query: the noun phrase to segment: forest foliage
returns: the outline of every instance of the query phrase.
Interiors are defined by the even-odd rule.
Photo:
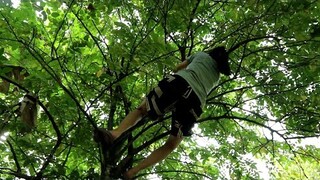
[[[130,130],[117,145],[114,154],[105,154],[91,136],[95,127],[115,128],[127,113],[139,105],[142,99],[157,82],[172,71],[179,62],[196,51],[204,51],[217,46],[226,46],[229,51],[232,73],[230,77],[222,76],[218,86],[209,94],[204,112],[194,128],[194,136],[186,138],[176,151],[160,164],[139,174],[137,178],[146,179],[154,178],[173,179],[178,176],[182,179],[315,179],[320,176],[319,160],[320,156],[319,145],[310,142],[319,141],[320,129],[320,23],[320,1],[314,0],[171,0],[138,0],[124,1],[102,0],[98,1],[88,0],[79,1],[73,0],[23,0],[17,4],[7,0],[0,0],[0,128],[0,179],[20,178],[25,179],[105,179],[118,177],[121,172],[135,164],[163,143],[170,127],[170,115],[163,121],[151,121],[144,119],[145,124],[139,124]],[[37,93],[39,106],[36,127],[31,129],[22,122],[18,114],[19,103],[27,92]]]

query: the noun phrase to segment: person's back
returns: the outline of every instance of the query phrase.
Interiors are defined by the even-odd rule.
[[[218,83],[220,75],[217,62],[208,54],[204,52],[198,52],[187,58],[187,60],[189,64],[186,69],[181,70],[176,73],[178,75],[182,77],[186,80],[197,95],[200,101],[201,101],[202,107],[205,103],[205,102],[207,95]]]

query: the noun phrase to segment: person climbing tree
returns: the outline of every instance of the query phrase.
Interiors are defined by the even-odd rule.
[[[163,117],[164,114],[171,111],[172,115],[171,130],[170,135],[165,144],[153,152],[136,166],[123,173],[124,179],[131,179],[140,171],[154,165],[167,157],[172,151],[176,149],[183,139],[183,137],[191,136],[193,127],[196,121],[202,113],[202,108],[205,104],[208,93],[217,85],[220,77],[220,73],[228,76],[231,74],[228,59],[228,53],[222,45],[206,52],[198,52],[190,56],[176,67],[174,75],[169,75],[159,82],[157,87],[151,90],[139,107],[128,114],[117,128],[109,131],[103,128],[98,128],[98,129],[94,136],[95,141],[100,142],[106,147],[110,147],[115,140],[124,132],[141,120],[143,117],[147,116],[153,120]]]

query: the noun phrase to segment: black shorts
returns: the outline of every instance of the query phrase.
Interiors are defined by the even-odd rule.
[[[175,136],[188,136],[192,135],[192,128],[202,112],[201,103],[199,99],[187,82],[181,77],[177,75],[169,75],[159,82],[157,87],[154,88],[147,96],[147,104],[148,116],[153,120],[157,119],[162,116],[166,113],[172,111],[172,117],[171,134]]]

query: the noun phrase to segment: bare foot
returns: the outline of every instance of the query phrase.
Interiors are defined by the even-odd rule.
[[[123,179],[126,180],[131,180],[133,178],[127,173],[129,172],[125,172],[123,175]]]
[[[113,144],[114,139],[113,135],[110,132],[103,128],[99,128],[95,130],[94,131],[94,137],[93,137],[96,142],[98,143],[100,142],[103,146],[107,148],[108,147]]]
[[[133,178],[137,173],[135,169],[133,168],[124,173],[125,180],[129,180],[133,179]]]

